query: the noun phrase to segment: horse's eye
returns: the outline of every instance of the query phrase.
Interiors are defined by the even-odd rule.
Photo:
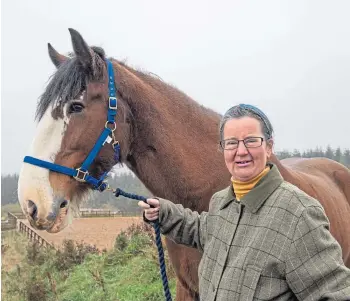
[[[73,103],[69,106],[68,113],[70,114],[74,113],[78,113],[82,111],[84,109],[84,105],[80,103]]]

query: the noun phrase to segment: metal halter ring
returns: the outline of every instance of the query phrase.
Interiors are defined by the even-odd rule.
[[[111,122],[107,121],[105,125],[105,128],[109,128],[108,125],[109,124],[113,124]],[[112,132],[116,129],[116,124],[117,123],[113,122],[114,128],[109,130],[113,131]]]

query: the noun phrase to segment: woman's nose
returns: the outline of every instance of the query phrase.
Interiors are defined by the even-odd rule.
[[[237,148],[237,150],[236,154],[240,155],[244,155],[248,153],[248,151],[243,141],[239,141]]]

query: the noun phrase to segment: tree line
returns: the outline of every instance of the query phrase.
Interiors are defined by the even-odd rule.
[[[80,205],[81,208],[102,208],[112,210],[118,209],[123,212],[139,212],[140,210],[137,204],[138,201],[129,199],[122,196],[116,197],[111,193],[104,193],[94,192],[88,200]],[[275,152],[277,157],[281,159],[293,157],[302,157],[306,158],[317,157],[325,157],[336,161],[350,168],[350,149],[341,150],[339,147],[334,149],[329,146],[325,150],[318,148],[308,150],[301,152],[297,150],[291,151],[284,150]],[[151,194],[139,179],[134,174],[125,172],[117,175],[113,178],[107,179],[111,187],[118,187],[128,192],[131,192],[140,195],[151,196]],[[1,205],[12,204],[18,202],[17,192],[18,174],[1,175]]]
[[[296,149],[292,152],[285,150],[276,152],[277,157],[280,159],[288,158],[293,157],[301,157],[306,158],[321,157],[325,157],[336,161],[344,165],[349,168],[350,168],[350,149],[341,150],[340,146],[339,148],[334,149],[328,145],[327,147],[324,151],[323,149],[318,147],[314,149],[310,149],[302,152]]]

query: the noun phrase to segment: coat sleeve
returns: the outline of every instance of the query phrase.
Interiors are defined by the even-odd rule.
[[[342,251],[339,244],[332,235],[329,230],[329,222],[323,209],[316,206],[305,208],[297,224],[286,263],[286,278],[290,287],[299,300],[309,301],[314,300],[350,300],[350,270],[344,264],[342,258]]]
[[[192,211],[188,208],[184,208],[181,204],[175,204],[168,200],[160,198],[156,198],[160,201],[159,220],[161,233],[165,235],[177,243],[185,245],[189,247],[196,248],[203,253],[207,235],[207,212],[203,212],[200,214],[196,211]]]

